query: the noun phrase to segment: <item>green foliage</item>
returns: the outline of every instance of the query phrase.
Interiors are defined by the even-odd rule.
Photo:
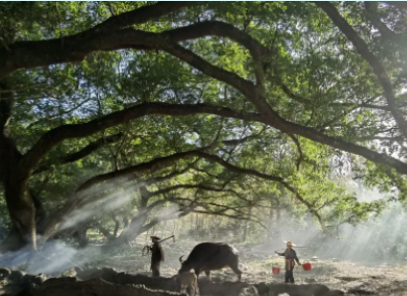
[[[296,145],[291,136],[261,124],[205,114],[184,116],[149,115],[114,127],[86,138],[71,139],[58,144],[46,157],[42,163],[55,163],[61,156],[76,152],[97,140],[119,133],[124,134],[119,141],[106,145],[73,163],[52,165],[50,169],[31,176],[30,187],[40,196],[48,212],[59,209],[83,182],[94,176],[126,168],[179,152],[210,146],[209,153],[220,157],[236,167],[248,169],[283,179],[293,190],[281,183],[248,174],[240,174],[206,159],[186,159],[158,169],[135,174],[130,182],[114,187],[115,191],[125,191],[137,181],[158,178],[190,166],[189,171],[171,179],[146,185],[150,192],[176,185],[209,186],[223,190],[213,191],[184,189],[155,196],[148,203],[167,198],[160,209],[165,208],[175,201],[181,208],[194,200],[202,203],[198,209],[209,214],[242,217],[266,224],[270,210],[283,206],[299,220],[312,213],[318,213],[328,226],[334,227],[343,223],[355,224],[381,212],[384,206],[383,201],[360,203],[352,192],[332,176],[333,162],[344,155],[329,147],[300,137]],[[132,28],[152,32],[159,32],[207,20],[223,21],[243,30],[273,52],[272,56],[266,57],[269,67],[265,72],[267,101],[280,116],[291,122],[323,131],[326,135],[337,137],[401,158],[405,156],[405,149],[399,142],[389,113],[357,107],[361,103],[382,105],[384,101],[381,88],[370,67],[322,11],[312,4],[303,2],[212,2],[202,6],[193,6]],[[58,126],[83,123],[141,103],[158,102],[173,104],[209,104],[246,112],[258,111],[241,93],[220,81],[210,78],[171,55],[159,51],[123,50],[97,52],[87,55],[83,62],[62,64],[15,72],[9,78],[9,85],[16,93],[12,119],[8,127],[21,153],[26,153],[44,133]],[[9,47],[15,41],[61,38],[63,48],[63,37],[79,33],[111,17],[152,3],[148,2],[32,2],[23,4],[16,2],[0,2],[1,46]],[[203,38],[184,41],[180,44],[214,65],[249,80],[255,81],[253,60],[248,50],[236,41],[209,35]],[[354,157],[350,160],[353,171],[347,171],[346,179],[361,178],[366,186],[377,188],[405,201],[406,179],[391,169]],[[374,53],[381,57],[387,49],[372,31],[360,3],[339,4],[343,15],[372,46]],[[131,217],[140,211],[142,197],[135,188],[127,201],[114,209],[117,215]],[[401,56],[384,61],[392,79],[399,81],[405,79],[403,70],[396,66]],[[110,210],[97,212],[91,220],[112,229]],[[380,9],[380,13],[396,22],[389,7]],[[95,186],[98,195],[109,196],[112,190]],[[377,135],[391,136],[389,142],[373,142]],[[2,218],[7,209],[1,197],[0,208]],[[221,233],[231,231],[231,225],[222,225]],[[251,226],[253,234],[263,228]],[[299,199],[294,192],[299,193],[309,206]],[[228,144],[228,140],[243,140],[238,143]],[[247,212],[252,207],[257,217]],[[282,85],[296,96],[290,96]],[[405,94],[398,99],[405,103]],[[244,220],[235,223],[243,227]]]

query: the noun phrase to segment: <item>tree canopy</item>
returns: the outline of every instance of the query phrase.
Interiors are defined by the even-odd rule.
[[[311,215],[325,234],[342,223],[355,223],[381,211],[384,201],[362,203],[337,180],[355,180],[388,193],[390,198],[405,201],[407,168],[405,139],[407,135],[406,51],[407,7],[401,2],[103,2],[0,2],[0,179],[3,197],[0,203],[0,210],[8,213],[11,222],[8,235],[1,245],[1,251],[13,250],[27,244],[34,246],[68,229],[97,228],[109,235],[102,220],[124,218],[127,229],[118,236],[116,228],[110,244],[115,245],[132,239],[161,221],[178,218],[194,212],[253,221],[265,228],[269,227],[263,217],[277,202],[287,204],[299,215]]]

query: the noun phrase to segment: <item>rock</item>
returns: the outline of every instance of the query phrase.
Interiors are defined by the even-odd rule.
[[[332,261],[335,262],[339,262],[340,260],[336,258],[332,258]]]
[[[342,276],[336,276],[338,277],[334,277],[337,279],[348,282],[357,281],[361,279],[356,277]]]
[[[13,270],[9,276],[8,275],[8,280],[14,283],[20,283],[22,280],[25,274],[26,273],[18,270],[14,270],[14,272]]]
[[[316,256],[312,256],[314,257],[311,257],[310,261],[315,261],[313,262],[319,261],[319,258]]]
[[[373,295],[377,293],[372,289],[367,288],[363,287],[358,287],[356,288],[348,289],[347,294],[349,293],[359,295]]]
[[[254,286],[249,286],[251,287],[243,288],[241,291],[238,296],[259,296],[259,294],[257,290]]]
[[[60,278],[56,279],[51,279],[45,282],[32,296],[52,296],[56,295],[73,296],[87,296],[91,295],[98,296],[108,296],[112,295],[119,296],[128,296],[130,295],[135,296],[139,295],[148,296],[165,296],[184,295],[176,292],[168,292],[160,290],[153,290],[141,285],[119,285],[110,283],[100,279],[94,279],[81,282],[77,281],[73,278]]]
[[[7,278],[11,273],[11,270],[10,269],[1,267],[0,270],[0,280]]]
[[[75,277],[77,275],[77,271],[74,269],[76,268],[72,268],[62,273],[62,276],[67,277]]]
[[[325,296],[344,296],[345,294],[345,292],[340,290],[331,290],[322,295]]]
[[[23,277],[21,282],[25,285],[25,284],[32,283],[36,285],[40,285],[46,280],[46,276],[42,274],[35,275],[31,275],[27,274]]]
[[[306,278],[305,277],[304,282],[309,283],[317,283],[318,282],[317,279],[313,278]]]
[[[325,296],[323,295],[331,290],[324,285],[318,284],[301,285],[283,284],[264,283],[260,283],[255,285],[260,295],[277,295],[285,293],[289,294],[291,296]]]

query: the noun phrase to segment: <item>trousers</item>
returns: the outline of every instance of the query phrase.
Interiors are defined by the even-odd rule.
[[[159,261],[157,264],[156,262],[151,264],[152,276],[154,277],[158,277],[160,276],[160,272],[159,267],[160,269],[160,265]]]
[[[293,270],[286,270],[285,277],[285,283],[294,283],[294,281]]]

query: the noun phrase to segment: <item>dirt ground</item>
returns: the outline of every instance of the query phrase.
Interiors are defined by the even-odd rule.
[[[300,253],[306,253],[297,249],[300,261],[309,260],[313,267],[311,271],[304,271],[300,266],[296,266],[295,277],[297,284],[314,283],[324,284],[332,289],[339,289],[345,291],[347,295],[377,295],[396,296],[407,295],[407,262],[396,266],[388,266],[384,264],[371,266],[361,263],[333,260],[326,260],[310,261],[314,254],[306,256]],[[272,264],[278,264],[283,267],[284,259],[275,255],[273,250],[261,251],[255,248],[244,248],[236,246],[239,250],[240,266],[243,272],[242,280],[249,283],[272,282],[284,282],[284,271],[277,275],[272,275]],[[119,254],[111,254],[94,263],[94,265],[112,267],[119,271],[123,271],[134,274],[139,273],[149,275],[149,256],[142,256],[143,244],[139,243],[125,249]],[[163,242],[166,257],[161,269],[162,275],[168,277],[175,275],[180,267],[178,259],[181,255],[187,256],[197,242]],[[236,276],[229,268],[224,270],[212,272],[211,277],[212,281],[237,280]]]

